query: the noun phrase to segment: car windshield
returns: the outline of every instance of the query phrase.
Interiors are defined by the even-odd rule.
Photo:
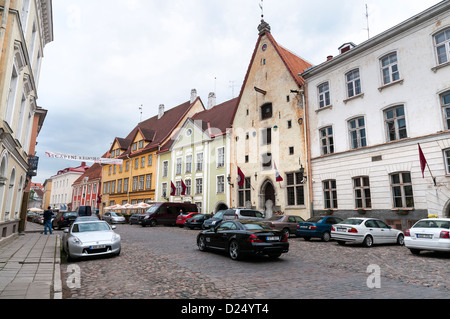
[[[68,212],[63,214],[65,215],[63,216],[68,217],[74,217],[78,216],[78,213],[76,212]]]
[[[223,215],[225,211],[223,209],[222,211],[218,211],[215,215],[214,213],[213,219],[214,218],[220,219],[223,218]]]
[[[87,232],[104,231],[108,231],[110,230],[110,226],[105,222],[94,222],[88,223],[84,222],[86,223],[78,223],[73,225],[72,232],[76,233]]]
[[[323,218],[321,217],[312,217],[308,219],[307,218],[306,222],[313,223],[317,223],[321,222]]]
[[[244,226],[244,228],[248,230],[270,230],[272,229],[268,226],[264,224],[260,223],[246,223],[242,225]]]
[[[274,221],[280,221],[282,220],[284,216],[280,216],[274,215],[276,216],[273,216],[267,220]]]
[[[421,220],[414,225],[413,228],[441,228],[450,229],[450,221],[440,220]]]
[[[359,225],[364,221],[361,219],[354,219],[350,218],[348,219],[347,219],[339,223],[340,224]]]
[[[199,218],[203,216],[202,214],[196,214],[191,217],[193,218]]]
[[[116,212],[111,212],[111,215],[114,216],[122,216],[122,213]]]
[[[153,213],[157,211],[157,210],[160,206],[160,204],[155,204],[151,206],[146,212],[147,213]]]

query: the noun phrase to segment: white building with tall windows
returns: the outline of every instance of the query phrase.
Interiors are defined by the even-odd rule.
[[[428,215],[450,216],[450,0],[442,2],[359,45],[348,43],[341,47],[339,55],[307,70],[301,75],[307,82],[307,101],[308,109],[310,178],[314,206],[313,215],[332,214],[345,217],[362,215],[380,217],[395,227],[405,229],[413,222]],[[419,144],[427,162],[423,175],[419,153]]]
[[[44,48],[53,38],[52,0],[0,0],[0,240],[17,233],[20,220],[20,215],[24,191],[27,179],[31,175],[29,161],[34,153],[35,134],[32,122],[39,118],[44,110],[37,105],[37,89]],[[38,127],[42,124],[40,120]]]

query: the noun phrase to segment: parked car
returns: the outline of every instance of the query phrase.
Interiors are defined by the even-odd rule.
[[[33,218],[33,221],[34,223],[43,224],[43,212],[39,212],[41,213],[37,213]]]
[[[278,258],[281,254],[289,252],[289,245],[287,237],[280,231],[273,230],[264,223],[253,220],[230,220],[221,222],[217,227],[202,231],[197,237],[197,244],[200,251],[205,251],[209,249],[213,249],[228,252],[229,256],[234,260],[239,260],[248,255],[267,255],[271,258]]]
[[[186,219],[186,221],[184,225],[190,229],[199,228],[201,229],[203,225],[204,222],[209,219],[214,215],[211,214],[196,214],[190,218]]]
[[[38,213],[37,212],[33,212],[29,211],[28,213],[27,211],[27,221],[32,222],[33,222],[34,218]]]
[[[223,215],[223,220],[243,219],[262,220],[264,219],[264,214],[259,211],[250,209],[232,208],[231,209],[227,209]]]
[[[419,255],[421,250],[434,251],[441,251],[450,252],[450,218],[427,218],[420,220],[409,229],[405,231],[405,246],[410,249],[411,253]]]
[[[59,211],[56,215],[52,222],[52,226],[55,230],[55,228],[60,229],[64,227],[68,227],[75,221],[79,214],[75,211],[71,212],[63,212]]]
[[[125,218],[120,212],[116,212],[113,211],[109,212],[105,212],[101,218],[111,224],[122,224],[126,222]]]
[[[129,219],[129,224],[131,225],[135,224],[139,224],[139,218],[141,214],[137,213],[133,214],[132,214]]]
[[[374,218],[358,218],[349,218],[339,223],[332,226],[331,231],[331,238],[336,240],[341,245],[347,242],[360,243],[367,247],[371,247],[373,244],[396,243],[400,245],[404,245],[404,235],[402,231],[395,229],[378,219]]]
[[[97,219],[90,220],[89,218],[81,218],[73,223],[71,227],[64,230],[63,241],[63,248],[69,259],[75,259],[83,257],[102,255],[119,255],[121,250],[121,239],[120,235],[115,233],[114,230],[116,226],[110,226],[107,222]]]
[[[296,232],[298,223],[303,222],[305,221],[302,217],[293,215],[275,215],[266,221],[264,221],[268,226],[275,230],[282,231],[285,235],[290,236],[290,234],[295,234]]]
[[[143,227],[147,225],[154,226],[158,224],[169,225],[176,225],[177,216],[181,213],[198,212],[197,205],[188,203],[165,202],[163,203],[156,203],[151,206],[146,212],[140,216],[139,222]]]
[[[77,210],[79,216],[90,216],[92,215],[91,206],[79,206]]]
[[[214,214],[210,219],[205,220],[202,226],[203,229],[208,229],[213,226],[218,225],[223,219],[223,214],[224,214],[226,210],[220,210]]]
[[[295,233],[297,237],[301,237],[305,240],[309,240],[313,237],[322,239],[322,241],[328,242],[331,237],[331,229],[332,225],[336,224],[343,221],[343,219],[338,217],[330,216],[314,216],[303,222],[300,222],[297,226],[296,232]]]
[[[182,226],[183,228],[187,219],[193,217],[193,216],[198,214],[198,212],[191,212],[189,213],[183,214],[179,214],[177,217],[176,221],[176,225],[182,228]]]

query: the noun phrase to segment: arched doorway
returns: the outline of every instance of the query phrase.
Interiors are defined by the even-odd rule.
[[[265,214],[267,219],[273,215],[274,206],[276,202],[276,196],[275,189],[271,180],[267,179],[261,186],[260,193],[260,208]]]
[[[217,203],[216,205],[213,213],[215,214],[216,213],[221,210],[225,210],[229,208],[228,207],[225,203],[221,202]]]

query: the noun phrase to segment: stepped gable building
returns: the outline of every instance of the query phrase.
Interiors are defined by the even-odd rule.
[[[158,154],[159,159],[158,184],[158,201],[167,201],[195,203],[198,207],[199,212],[206,213],[214,213],[220,210],[230,207],[230,188],[227,178],[230,173],[229,149],[231,136],[229,133],[237,105],[237,98],[215,105],[215,93],[210,93],[208,101],[208,109],[198,113],[187,119],[182,126],[177,135],[163,146]],[[174,191],[170,188],[175,187]]]
[[[53,40],[52,0],[46,0],[0,0],[0,240],[24,230],[29,190],[29,185],[25,186],[31,179],[37,169],[37,162],[34,147],[38,133],[47,111],[37,105],[39,76],[44,55],[44,47]]]
[[[331,214],[342,217],[358,216],[379,217],[398,229],[406,229],[416,221],[429,215],[450,216],[450,1],[443,1],[359,45],[348,43],[340,48],[340,54],[300,74],[307,82],[307,98],[310,135],[310,154],[314,208],[314,215]],[[419,146],[425,156],[421,162]],[[420,164],[424,164],[423,172]]]
[[[102,208],[117,204],[135,204],[141,202],[151,203],[155,200],[155,196],[157,165],[158,161],[157,154],[161,147],[177,133],[176,129],[189,117],[205,109],[201,100],[198,96],[194,88],[191,92],[190,100],[169,110],[165,110],[165,105],[159,105],[158,115],[148,119],[138,124],[129,134],[126,138],[115,138],[113,143],[109,151],[109,157],[123,160],[123,165],[103,165],[102,180]]]
[[[307,172],[308,168],[307,155],[304,90],[304,80],[297,75],[312,66],[310,63],[278,44],[271,33],[270,27],[263,19],[258,27],[259,35],[245,78],[238,100],[238,106],[234,115],[231,145],[231,159],[230,182],[232,186],[231,195],[231,206],[236,207],[245,207],[257,209],[266,213],[266,218],[276,213],[282,213],[308,217],[310,204]]]

